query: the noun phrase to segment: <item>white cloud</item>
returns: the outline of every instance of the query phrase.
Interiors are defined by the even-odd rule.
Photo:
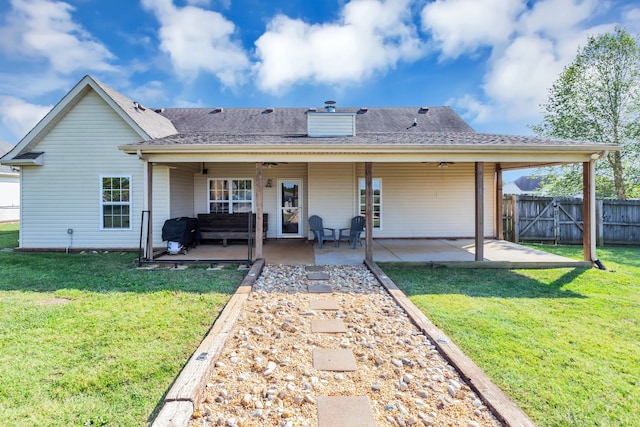
[[[590,26],[586,23],[599,14],[606,12],[606,4],[592,0],[538,0],[527,9],[522,2],[503,0],[438,0],[425,6],[422,15],[424,29],[431,32],[444,57],[456,57],[463,54],[473,55],[480,47],[487,47],[490,51],[480,93],[464,95],[450,102],[454,105],[464,109],[463,114],[477,123],[496,121],[527,121],[534,123],[540,119],[540,105],[546,100],[549,89],[562,71],[574,58],[579,47],[585,45],[588,36],[611,30],[614,24]],[[486,14],[496,14],[490,19]],[[479,25],[472,20],[483,21]]]
[[[167,93],[166,89],[161,81],[155,80],[154,81],[150,81],[140,86],[133,88],[127,92],[130,97],[139,101],[148,106],[160,106],[167,101]]]
[[[625,11],[623,15],[623,24],[626,29],[632,34],[636,34],[640,33],[640,8],[632,8]]]
[[[598,5],[595,0],[547,0],[536,2],[531,9],[521,16],[518,23],[519,33],[526,34],[542,33],[553,39],[558,39],[564,34],[572,32],[575,27],[592,15]]]
[[[449,100],[447,104],[461,109],[466,112],[463,114],[465,117],[472,118],[479,123],[483,123],[490,120],[492,117],[493,111],[491,107],[482,103],[474,97],[468,94],[458,98]]]
[[[515,28],[515,18],[525,7],[525,0],[437,0],[428,4],[423,8],[421,16],[423,29],[431,34],[434,41],[442,53],[443,57],[455,58],[465,53],[472,53],[482,47],[490,47],[506,43]]]
[[[249,67],[249,60],[241,45],[231,38],[235,31],[235,25],[218,13],[191,6],[179,8],[175,6],[171,0],[142,0],[143,6],[155,14],[161,25],[159,32],[162,50],[169,54],[175,70],[183,76],[194,77],[201,71],[212,73],[226,86],[234,86],[242,82],[244,73]]]
[[[547,95],[547,89],[562,70],[564,63],[557,57],[555,44],[550,40],[534,36],[522,36],[517,38],[492,62],[491,67],[485,77],[485,83],[483,87],[486,95],[496,104],[502,107],[502,113],[515,118],[534,116],[540,111],[539,105],[544,102]]]
[[[267,26],[267,30],[256,42],[258,61],[255,67],[258,85],[262,89],[269,92],[281,92],[291,85],[306,82],[337,84],[358,82],[378,72],[384,72],[393,67],[400,61],[412,61],[425,54],[412,21],[409,0],[353,0],[344,6],[339,22],[313,25],[281,15],[276,16]]]
[[[70,74],[78,70],[110,70],[114,68],[109,62],[113,57],[110,51],[102,44],[94,40],[88,32],[80,25],[74,22],[71,15],[74,8],[67,3],[47,0],[11,0],[12,7],[6,18],[6,25],[0,28],[0,49],[18,56],[39,60],[45,60],[50,64],[52,71],[64,74]]]
[[[28,103],[21,99],[9,96],[0,96],[0,116],[3,125],[20,138],[24,136],[50,111],[53,106],[45,106]]]

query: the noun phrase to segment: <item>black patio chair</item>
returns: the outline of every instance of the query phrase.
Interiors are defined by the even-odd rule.
[[[358,242],[362,246],[361,238],[361,234],[364,230],[365,224],[365,218],[361,216],[357,216],[352,219],[350,228],[345,228],[340,230],[339,235],[339,242],[344,239],[349,241],[352,245],[352,248],[355,249]]]
[[[331,228],[326,228],[323,226],[323,222],[322,218],[316,215],[314,215],[309,218],[309,223],[310,227],[314,234],[318,242],[318,246],[321,250],[323,247],[323,241],[327,240],[331,240],[334,242],[334,246],[337,246],[336,235],[336,230]]]

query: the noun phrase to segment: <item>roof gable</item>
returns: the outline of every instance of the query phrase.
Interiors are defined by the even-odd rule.
[[[143,140],[166,137],[177,132],[171,121],[152,110],[143,107],[104,84],[87,75],[76,84],[47,114],[4,158],[3,163],[7,164],[34,149],[42,138],[91,90],[98,94]],[[24,163],[23,158],[19,163]]]

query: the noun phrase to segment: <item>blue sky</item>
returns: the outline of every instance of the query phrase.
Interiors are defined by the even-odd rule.
[[[332,98],[342,107],[450,105],[479,132],[529,134],[528,125],[540,122],[540,107],[551,84],[589,36],[608,31],[620,24],[633,33],[640,33],[640,6],[637,1],[553,0],[526,1],[522,0],[298,0],[278,1],[250,0],[0,0],[0,140],[16,144],[84,74],[92,75],[131,98],[151,107],[205,106],[238,107],[301,107],[322,106],[324,101]]]

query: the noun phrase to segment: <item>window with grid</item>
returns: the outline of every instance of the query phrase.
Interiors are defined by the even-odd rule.
[[[107,177],[101,177],[102,225],[103,229],[131,229],[131,176],[109,176]]]
[[[240,213],[253,212],[253,179],[209,179],[209,213]]]
[[[373,201],[372,205],[373,209],[373,225],[374,229],[381,229],[382,219],[381,211],[382,202],[381,179],[377,178],[372,179]],[[365,196],[366,186],[365,179],[359,179],[359,206],[360,214],[364,217],[366,208],[366,194]]]

